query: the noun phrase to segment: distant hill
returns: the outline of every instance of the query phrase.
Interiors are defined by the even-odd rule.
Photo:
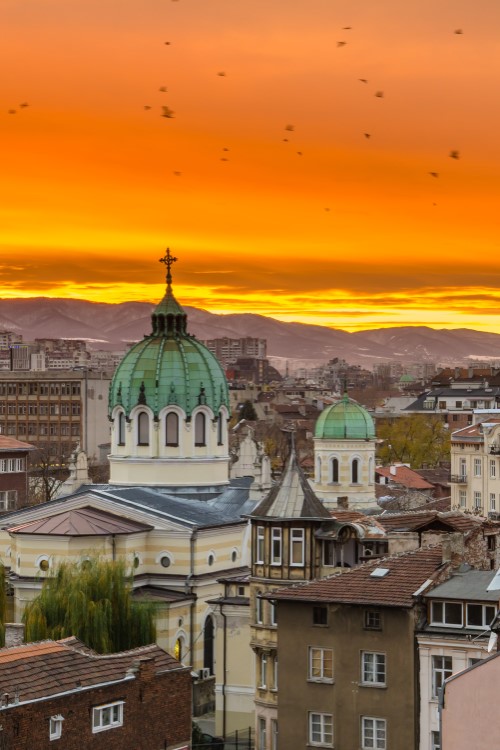
[[[325,361],[334,357],[341,357],[352,363],[364,364],[369,367],[375,362],[387,360],[413,361],[460,362],[469,357],[488,359],[500,356],[500,335],[465,329],[452,330],[444,329],[436,330],[424,326],[387,328],[351,333],[323,326],[281,322],[271,318],[250,313],[219,315],[195,308],[185,307],[188,317],[188,330],[200,339],[250,336],[267,338],[269,356],[308,361]],[[32,341],[36,338],[70,338],[87,339],[94,348],[123,350],[124,342],[138,340],[151,331],[150,315],[155,305],[137,302],[110,304],[68,299],[42,298],[28,299],[0,299],[0,329],[8,329],[22,334],[25,341]]]

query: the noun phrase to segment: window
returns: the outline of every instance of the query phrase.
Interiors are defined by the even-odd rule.
[[[460,507],[464,507],[466,506],[467,494],[466,490],[459,490],[459,503]]]
[[[125,415],[122,411],[118,415],[118,445],[125,445]]]
[[[351,481],[354,485],[355,484],[359,483],[359,459],[354,459],[352,460],[351,469]]]
[[[313,606],[313,625],[327,625],[327,615],[328,611],[326,606]]]
[[[261,591],[258,591],[256,597],[255,601],[256,619],[256,624],[263,624],[263,602],[260,597]]]
[[[437,731],[432,731],[431,734],[431,750],[441,750],[440,737],[440,733]]]
[[[455,407],[458,408],[462,408],[462,401],[456,401],[455,403]]]
[[[94,707],[92,713],[92,731],[95,733],[123,725],[123,702],[115,702],[102,706]]]
[[[452,656],[432,656],[432,697],[436,699],[439,697],[439,692],[442,687],[445,680],[452,675]]]
[[[361,659],[361,680],[363,684],[379,686],[385,686],[386,682],[386,657],[384,653],[362,652]]]
[[[49,726],[49,739],[52,740],[59,739],[62,735],[62,722],[64,721],[64,717],[59,714],[50,717]]]
[[[206,415],[202,412],[197,412],[195,419],[195,446],[201,447],[206,445]]]
[[[462,604],[458,602],[447,602],[433,601],[431,605],[431,625],[443,625],[456,626],[460,627],[463,626],[463,617]]]
[[[149,416],[147,412],[141,411],[138,416],[138,445],[149,445]]]
[[[223,445],[224,433],[224,417],[222,413],[219,413],[217,423],[217,443],[219,446]]]
[[[332,458],[330,464],[330,482],[335,484],[339,483],[339,462],[337,458]]]
[[[258,526],[256,532],[256,563],[264,563],[264,542],[265,538],[264,527]]]
[[[323,552],[323,566],[335,566],[336,556],[336,550],[334,541],[330,540],[323,540],[322,544]]]
[[[272,528],[271,535],[271,565],[280,565],[282,561],[282,528]]]
[[[474,476],[476,477],[480,477],[481,475],[482,463],[482,459],[480,458],[475,458],[474,461]]]
[[[278,690],[278,658],[276,653],[274,658],[273,665],[273,690],[276,691]]]
[[[331,682],[333,679],[333,650],[315,647],[309,647],[309,674],[308,679],[314,681],[326,681]]]
[[[260,682],[259,687],[264,690],[267,686],[267,665],[268,659],[266,653],[261,653],[260,660]]]
[[[467,627],[484,629],[489,626],[496,614],[496,608],[492,605],[467,603],[466,608],[466,621]]]
[[[290,562],[291,566],[304,566],[304,561],[305,539],[304,529],[300,528],[291,528],[290,551]]]
[[[476,508],[480,508],[482,503],[482,498],[481,491],[474,491],[474,507]]]
[[[166,417],[166,446],[178,447],[179,442],[179,420],[178,415],[174,412],[169,412]]]
[[[277,750],[278,746],[278,724],[277,720],[273,719],[271,721],[271,750]]]
[[[490,493],[490,511],[495,511],[496,509],[496,497],[495,493]]]
[[[370,610],[366,610],[364,614],[364,625],[365,629],[380,630],[382,629],[382,620],[380,611]]]
[[[266,750],[266,722],[264,718],[258,718],[258,750]]]
[[[276,610],[276,605],[274,601],[270,601],[270,623],[273,627],[277,625]]]
[[[333,718],[331,714],[317,713],[309,712],[309,742],[314,745],[333,746]]]
[[[439,401],[438,404],[438,408],[441,409],[446,409],[446,401]]]
[[[386,720],[372,717],[363,717],[361,719],[361,744],[362,750],[386,750],[387,744]]]
[[[496,462],[493,458],[491,461],[490,459],[490,478],[494,479],[495,477],[496,479]]]
[[[0,491],[0,511],[7,510],[15,508],[17,500],[17,490],[7,490],[5,491]]]

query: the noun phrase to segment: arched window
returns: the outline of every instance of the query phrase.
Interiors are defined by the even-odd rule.
[[[331,479],[329,480],[333,483],[339,483],[339,460],[336,458],[332,458],[330,464]]]
[[[215,644],[214,635],[214,623],[213,619],[210,615],[205,622],[203,634],[204,642],[204,668],[208,668],[210,670],[210,674],[214,674],[214,642]]]
[[[176,641],[175,643],[174,650],[174,655],[177,660],[181,662],[183,658],[185,650],[184,647],[184,639],[181,635]]]
[[[149,417],[147,412],[141,411],[138,415],[137,421],[138,429],[138,445],[149,445]]]
[[[118,417],[118,445],[125,446],[125,415],[123,412],[119,412]]]
[[[351,481],[354,485],[355,484],[359,483],[359,459],[356,458],[352,460],[351,469]]]
[[[165,425],[166,429],[166,446],[178,446],[179,442],[179,419],[178,415],[174,412],[169,412],[166,417]]]
[[[224,435],[223,431],[224,427],[224,420],[223,413],[219,412],[217,424],[217,443],[219,446],[223,444],[223,439]]]
[[[202,412],[196,413],[195,422],[195,446],[206,446],[206,415]]]

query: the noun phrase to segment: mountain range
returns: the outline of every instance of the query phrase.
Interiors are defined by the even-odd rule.
[[[353,364],[363,364],[369,367],[375,362],[398,360],[403,362],[430,361],[441,363],[462,362],[468,358],[492,359],[500,356],[500,335],[467,329],[432,329],[424,326],[383,328],[349,333],[339,329],[316,325],[282,322],[272,318],[251,313],[218,315],[201,309],[186,306],[189,332],[202,340],[220,337],[238,338],[248,336],[267,339],[268,357],[282,359],[301,360],[312,365],[336,357],[342,358]],[[138,340],[152,331],[150,318],[154,305],[148,303],[130,302],[117,304],[97,303],[82,300],[45,298],[0,299],[0,329],[11,330],[22,335],[24,341],[32,341],[37,338],[63,338],[86,339],[91,347],[97,349],[120,350],[125,348],[125,342]]]

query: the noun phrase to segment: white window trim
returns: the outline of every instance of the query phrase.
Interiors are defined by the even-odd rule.
[[[333,649],[323,648],[324,647],[309,646],[308,651],[308,681],[326,683],[332,684],[334,682],[333,673]],[[313,657],[316,652],[320,652],[320,670],[321,674],[318,676],[313,675]],[[332,674],[331,677],[325,675],[325,657],[327,651],[331,656],[330,663],[331,661],[331,670]]]
[[[92,712],[92,733],[96,733],[123,726],[123,711],[124,701],[116,701],[114,702],[93,707]],[[115,706],[119,707],[119,718],[104,726],[102,724],[102,714],[105,710],[114,708]],[[99,721],[95,721],[98,716]]]
[[[387,665],[386,654],[383,652],[377,652],[361,651],[361,685],[372,687],[386,687],[387,683]],[[377,668],[376,670],[377,657],[383,657],[384,669],[384,679],[382,682],[377,680]],[[365,679],[365,662],[370,661],[365,657],[371,657],[374,680],[369,680]]]
[[[62,722],[64,721],[64,717],[60,714],[50,716],[49,725],[49,739],[52,741],[61,738],[62,734]],[[53,729],[53,724],[55,725]]]
[[[263,526],[258,526],[256,532],[256,564],[264,564],[265,548],[265,530]]]
[[[493,600],[491,603],[487,604],[480,602],[466,602],[465,611],[465,616],[466,622],[465,626],[469,629],[475,629],[483,631],[488,627],[491,620],[487,622],[486,619],[486,607],[490,607],[495,610],[495,614],[497,613],[497,609]],[[475,625],[469,624],[468,619],[468,609],[469,605],[478,606],[482,606],[482,614],[483,624],[479,625]]]
[[[431,656],[431,700],[436,702],[439,698],[439,691],[441,690],[445,680],[453,674],[453,657],[449,654],[439,654]],[[435,667],[434,665],[437,658],[441,659],[441,665],[444,659],[451,659],[451,667],[449,670],[443,666]],[[436,677],[438,673],[442,676],[442,681],[440,686],[438,688]]]
[[[430,626],[445,626],[451,628],[464,628],[464,620],[463,603],[458,601],[436,600],[431,600],[431,617]],[[443,615],[445,612],[445,608],[446,604],[460,604],[461,608],[462,616],[460,624],[448,623],[445,618],[442,620],[433,620],[434,607],[434,603],[439,603],[443,605]]]
[[[282,564],[283,541],[282,536],[282,529],[279,527],[273,527],[271,530],[271,566],[281,566]],[[275,542],[279,542],[279,556],[275,556],[274,551],[274,546]]]
[[[290,528],[290,567],[303,567],[305,564],[305,530],[302,528]],[[301,546],[301,558],[300,562],[293,562],[293,556],[294,544],[299,543]],[[300,536],[296,539],[294,539],[294,532],[298,532]]]
[[[361,718],[361,746],[362,750],[385,750],[387,747],[387,720],[379,717],[363,716]],[[373,744],[366,744],[367,741],[365,735],[365,722],[371,722],[373,730]],[[383,745],[378,744],[377,733],[377,722],[382,722],[384,726],[385,737],[384,738]]]
[[[333,738],[334,734],[333,719],[333,715],[331,714],[321,712],[311,711],[309,713],[309,721],[308,744],[317,747],[333,747]],[[313,740],[313,716],[320,717],[320,730],[321,740]],[[325,738],[327,720],[331,730],[331,741],[326,741]]]

